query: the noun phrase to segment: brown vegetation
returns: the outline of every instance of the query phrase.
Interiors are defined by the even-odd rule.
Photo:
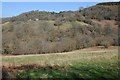
[[[93,6],[89,8],[84,9],[80,11],[65,11],[58,13],[51,12],[33,11],[27,12],[14,17],[8,18],[6,19],[5,17],[3,20],[3,30],[2,28],[3,35],[2,42],[3,40],[2,46],[3,44],[3,54],[42,54],[49,53],[66,52],[79,49],[95,46],[103,46],[107,48],[107,47],[112,46],[118,46],[119,39],[118,32],[118,25],[117,21],[118,15],[116,19],[115,16],[116,15],[113,11],[100,5],[96,5],[98,6]]]

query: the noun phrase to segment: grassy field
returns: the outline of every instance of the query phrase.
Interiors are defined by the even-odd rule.
[[[22,70],[18,72],[16,76],[17,76],[18,79],[23,78],[35,78],[30,80],[35,80],[38,78],[60,78],[62,79],[69,78],[73,80],[76,78],[87,79],[98,80],[98,78],[105,79],[111,80],[109,79],[116,80],[118,77],[118,48],[116,47],[110,47],[109,49],[91,48],[80,50],[78,50],[70,52],[60,53],[45,54],[27,55],[9,56],[3,56],[2,59],[3,65],[7,67],[13,67],[25,65],[33,65],[31,64],[42,66],[38,68],[28,69]]]

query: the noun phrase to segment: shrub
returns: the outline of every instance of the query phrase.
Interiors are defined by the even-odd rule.
[[[57,19],[56,21],[55,19],[54,25],[56,26],[60,26],[62,24],[62,20],[61,19]]]
[[[108,48],[110,45],[110,40],[106,37],[103,36],[96,38],[96,45],[99,46],[105,46],[103,47]]]
[[[108,46],[110,45],[108,41],[102,41],[101,44],[103,46],[106,48],[110,47]]]
[[[85,35],[80,35],[76,36],[75,40],[76,38],[76,45],[77,49],[89,47],[94,46],[94,42],[92,37]]]

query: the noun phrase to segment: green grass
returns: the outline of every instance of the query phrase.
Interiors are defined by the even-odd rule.
[[[84,63],[82,64],[78,64],[66,67],[65,66],[63,67],[59,67],[61,66],[55,67],[55,66],[51,68],[49,67],[39,68],[41,69],[26,70],[22,72],[20,72],[17,74],[17,78],[19,79],[24,78],[31,78],[31,80],[35,80],[39,78],[56,78],[63,79],[68,78],[72,80],[76,79],[74,78],[85,79],[99,80],[97,79],[113,80],[118,79],[118,70],[117,63],[110,63],[113,65],[109,66],[109,65],[105,63],[97,64],[88,64]]]
[[[4,56],[2,60],[3,64],[3,65],[8,66],[16,66],[25,65],[36,64],[42,66],[44,66],[39,68],[33,69],[23,70],[17,73],[17,76],[16,76],[18,80],[21,80],[21,78],[33,78],[30,80],[38,80],[38,78],[58,78],[62,80],[63,79],[69,78],[69,79],[73,80],[76,78],[85,79],[98,80],[117,80],[118,78],[118,69],[119,71],[118,64],[118,51],[117,49],[113,50],[109,50],[101,49],[103,50],[95,51],[84,51],[80,50],[71,52],[67,52],[62,54],[44,54],[28,55],[24,56],[24,55],[17,56],[13,56],[7,57]]]
[[[84,25],[88,26],[89,24],[82,22],[77,21],[73,22],[68,22],[64,23],[63,24],[59,26],[59,29],[63,30],[67,30],[73,27],[75,26],[72,26],[72,23],[75,24],[82,25],[80,26]]]
[[[61,25],[59,27],[60,30],[66,30],[72,28],[72,26],[70,22],[65,22],[67,23],[64,23]]]
[[[84,22],[79,22],[77,21],[75,22],[81,25],[85,25],[87,26],[90,25]]]

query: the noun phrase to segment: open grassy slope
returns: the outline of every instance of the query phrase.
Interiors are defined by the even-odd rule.
[[[88,48],[86,49],[69,52],[62,53],[56,54],[58,53],[49,54],[45,54],[27,55],[9,56],[3,56],[3,65],[6,67],[8,67],[14,71],[18,70],[17,71],[16,75],[18,79],[18,80],[22,78],[28,78],[32,80],[36,80],[39,78],[59,78],[64,80],[64,78],[68,78],[74,80],[75,78],[84,79],[89,79],[87,78],[94,80],[98,80],[99,77],[102,80],[102,79],[113,80],[118,79],[118,48],[116,47],[111,47],[108,49],[103,49],[94,47],[92,48]],[[22,66],[24,67],[19,67]],[[26,68],[25,66],[26,64]]]
[[[49,65],[57,65],[55,64],[62,65],[67,65],[77,63],[81,63],[88,62],[90,63],[98,61],[103,61],[103,60],[107,61],[111,61],[112,59],[112,58],[117,60],[118,51],[116,47],[116,50],[115,48],[111,50],[111,48],[109,49],[98,49],[100,48],[96,49],[92,48],[94,50],[90,50],[88,47],[88,49],[76,50],[76,51],[61,53],[45,54],[41,54],[27,55],[23,55],[13,56],[9,55],[7,56],[3,56],[3,61],[2,61],[4,66],[17,66],[31,64],[44,65],[48,64]]]

